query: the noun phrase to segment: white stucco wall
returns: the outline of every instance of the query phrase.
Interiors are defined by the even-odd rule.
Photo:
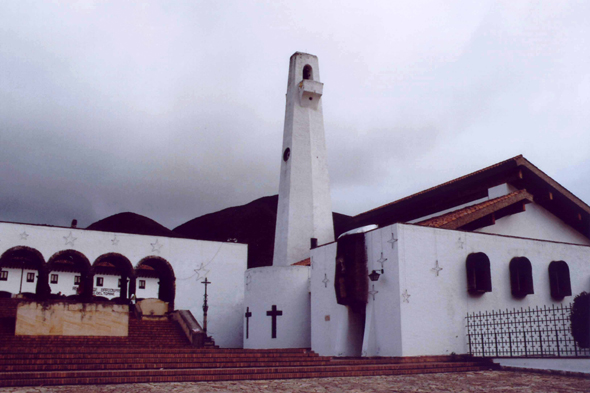
[[[570,243],[590,245],[590,240],[558,218],[541,206],[534,203],[525,205],[525,211],[500,218],[493,225],[476,230],[476,232],[499,234],[522,237],[547,240]]]
[[[1,269],[8,272],[8,276],[6,281],[0,281],[0,291],[4,291],[9,292],[14,294],[19,293],[21,282],[21,271],[22,273],[22,292],[29,292],[33,293],[36,291],[37,277],[37,270],[10,268],[3,268]],[[34,277],[35,277],[33,282],[27,282],[27,273],[34,273]]]
[[[465,316],[470,312],[570,303],[575,295],[590,290],[590,247],[585,246],[512,237],[429,228],[415,225],[396,224],[366,233],[366,240],[369,271],[381,268],[381,260],[385,272],[376,283],[370,283],[369,289],[375,291],[374,298],[370,293],[367,308],[362,350],[363,356],[407,356],[434,355],[467,352],[465,324]],[[342,344],[336,343],[339,329],[337,322],[343,320],[331,317],[329,323],[324,320],[325,315],[343,314],[342,307],[336,304],[333,284],[336,243],[312,250],[313,265],[312,274],[312,349],[323,355],[341,355]],[[485,252],[491,260],[492,292],[477,296],[467,293],[465,262],[468,254],[476,252]],[[526,256],[533,266],[534,294],[521,299],[511,296],[509,269],[510,260],[517,256]],[[573,295],[561,301],[554,301],[550,295],[548,264],[555,260],[565,260],[570,268]],[[325,277],[331,281],[326,289],[322,281]],[[436,261],[440,270],[436,275]]]
[[[208,287],[209,301],[208,332],[221,347],[242,347],[242,326],[244,287],[243,275],[247,267],[247,244],[228,243],[113,233],[66,228],[38,226],[22,224],[0,223],[0,254],[15,246],[26,246],[38,250],[46,261],[56,252],[71,249],[82,252],[92,264],[100,255],[108,253],[118,253],[127,257],[135,267],[143,258],[150,256],[162,257],[172,265],[176,278],[176,309],[189,309],[201,324],[204,286],[201,282],[205,276],[213,283]],[[60,278],[57,286],[66,285],[61,292],[66,294],[65,289],[73,287],[73,274],[70,280]],[[114,276],[114,283],[110,286],[118,289],[118,277]],[[62,289],[52,288],[52,293],[57,293]],[[105,287],[109,285],[105,277]]]
[[[159,279],[150,277],[149,278],[145,277],[138,277],[136,287],[136,297],[141,299],[154,298],[158,298],[159,286]],[[144,289],[139,287],[139,280],[146,280],[146,285]],[[178,294],[177,297],[178,299]]]
[[[245,275],[246,290],[243,309],[240,315],[244,321],[244,348],[260,349],[275,348],[309,348],[311,343],[309,276],[309,266],[290,266],[288,267],[263,267],[248,269]],[[272,338],[272,317],[267,315],[267,311],[271,311],[274,304],[277,310],[282,311],[282,315],[276,317],[276,338]],[[253,314],[249,319],[249,335],[246,339],[246,321],[245,314],[247,310]]]

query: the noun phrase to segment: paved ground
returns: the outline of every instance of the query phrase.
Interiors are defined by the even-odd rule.
[[[412,375],[408,376],[388,376],[368,377],[257,381],[223,382],[170,383],[72,386],[11,388],[0,388],[0,393],[47,393],[54,392],[67,393],[82,392],[86,393],[121,392],[160,392],[164,393],[175,392],[189,393],[220,392],[329,392],[378,392],[491,392],[495,393],[508,392],[532,392],[536,393],[563,392],[590,392],[590,379],[575,377],[508,371],[485,371],[480,372]]]

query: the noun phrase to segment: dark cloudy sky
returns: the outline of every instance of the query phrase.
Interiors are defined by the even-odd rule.
[[[323,105],[334,211],[356,214],[508,158],[520,153],[587,203],[590,198],[590,2],[584,1],[317,1],[42,1],[2,0],[0,4],[0,220],[68,226],[74,217],[82,227],[117,212],[131,211],[148,216],[171,228],[200,215],[277,193],[289,55],[299,50],[318,55],[324,88]]]

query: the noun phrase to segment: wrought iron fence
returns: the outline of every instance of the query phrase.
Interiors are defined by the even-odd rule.
[[[467,330],[467,342],[470,354],[479,357],[590,357],[590,349],[580,348],[572,336],[570,317],[573,305],[561,305],[546,306],[533,308],[479,312],[468,314],[466,318]]]

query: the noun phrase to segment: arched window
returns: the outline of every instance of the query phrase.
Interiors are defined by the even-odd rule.
[[[567,296],[572,296],[571,287],[569,267],[565,261],[554,261],[550,263],[548,268],[550,284],[551,295],[553,299],[560,300]]]
[[[482,252],[468,254],[466,261],[467,283],[468,291],[471,293],[483,293],[492,291],[490,261],[486,254]]]
[[[532,267],[530,261],[525,257],[516,257],[511,260],[509,267],[510,271],[511,289],[512,295],[516,297],[523,297],[529,294],[534,294],[532,271]]]
[[[303,69],[303,79],[306,80],[313,80],[313,71],[311,66],[309,65],[305,65]]]

